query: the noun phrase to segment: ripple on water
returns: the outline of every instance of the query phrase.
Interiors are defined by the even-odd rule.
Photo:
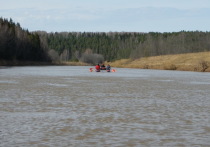
[[[51,68],[45,69],[43,73],[39,73],[44,68],[31,68],[27,67],[20,70],[24,70],[25,74],[21,74],[23,71],[15,71],[20,68],[9,69],[19,73],[12,77],[8,71],[4,76],[1,70],[1,78],[6,80],[0,80],[0,138],[1,142],[0,146],[210,146],[209,140],[210,128],[209,122],[210,118],[209,97],[210,93],[208,85],[208,75],[200,74],[196,73],[146,70],[130,70],[123,69],[120,75],[116,72],[114,76],[110,73],[91,73],[87,72],[83,74],[84,69],[67,67]],[[51,77],[51,73],[55,70],[57,71]],[[193,83],[189,82],[193,79]]]

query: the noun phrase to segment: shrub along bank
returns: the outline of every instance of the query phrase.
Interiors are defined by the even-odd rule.
[[[201,52],[199,53],[189,53],[185,54],[169,55],[157,56],[149,57],[145,57],[138,59],[134,60],[128,59],[124,59],[113,62],[110,62],[108,63],[115,67],[130,68],[152,69],[171,70],[191,71],[197,71],[206,72],[210,72],[210,52]]]

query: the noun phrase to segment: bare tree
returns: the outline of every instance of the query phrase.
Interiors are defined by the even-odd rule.
[[[60,56],[60,60],[63,61],[68,61],[69,59],[69,50],[65,49]]]
[[[48,53],[52,61],[57,62],[61,61],[59,59],[59,55],[55,50],[51,49],[51,51],[50,49]]]
[[[93,54],[91,49],[86,49],[86,50],[82,55],[79,60],[83,62],[93,64],[94,65],[99,63],[103,63],[104,62],[104,58],[103,55],[94,53]]]

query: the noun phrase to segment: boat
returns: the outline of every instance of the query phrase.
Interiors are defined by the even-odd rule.
[[[106,70],[106,67],[101,67],[100,70]]]
[[[99,72],[103,71],[110,72],[116,72],[116,70],[115,69],[111,69],[107,70],[106,69],[100,70],[102,69],[98,70],[94,69],[96,68],[90,68],[89,71],[92,72]]]

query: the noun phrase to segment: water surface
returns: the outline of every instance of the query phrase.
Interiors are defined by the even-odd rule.
[[[177,146],[210,146],[210,73],[151,70],[131,69],[116,68],[117,72],[113,73],[102,72],[98,73],[94,72],[89,72],[89,67],[65,66],[43,66],[41,67],[22,67],[0,68],[0,146],[8,147],[15,146],[92,146]]]

